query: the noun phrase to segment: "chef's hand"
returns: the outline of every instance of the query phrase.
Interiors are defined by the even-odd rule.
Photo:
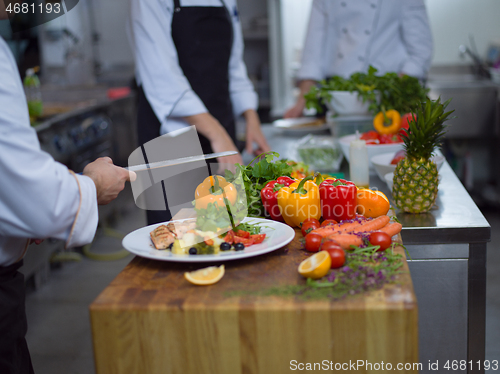
[[[209,113],[201,113],[196,115],[184,117],[184,118],[189,124],[194,125],[199,133],[200,133],[208,139],[211,145],[213,152],[215,153],[227,151],[238,151],[238,150],[228,133],[215,117],[214,117]],[[235,163],[244,164],[240,153],[237,154],[216,159],[220,163],[235,165]]]
[[[31,244],[35,243],[37,245],[41,244],[44,240],[45,239],[30,239],[29,244]]]
[[[246,121],[246,152],[252,155],[259,155],[263,153],[269,152],[271,149],[262,131],[259,116],[255,110],[248,110],[243,113]],[[255,142],[258,148],[254,149],[254,144]]]
[[[302,80],[299,84],[299,89],[300,91],[299,96],[294,106],[293,106],[286,111],[283,117],[286,118],[294,118],[301,117],[305,108],[306,101],[304,97],[305,94],[308,93],[312,86],[316,85],[316,81],[312,80]]]
[[[136,178],[136,174],[113,164],[111,158],[107,157],[101,157],[86,166],[83,171],[83,175],[90,177],[95,183],[97,194],[97,201],[99,205],[106,205],[116,198],[123,189],[126,181],[134,181]]]

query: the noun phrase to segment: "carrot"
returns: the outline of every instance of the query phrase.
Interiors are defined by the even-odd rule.
[[[376,218],[363,223],[359,226],[348,232],[356,233],[373,231],[381,229],[389,223],[390,219],[387,215],[383,215]]]
[[[402,226],[401,224],[397,222],[392,222],[394,223],[390,223],[378,230],[386,233],[391,237],[398,234],[402,230]]]
[[[351,250],[351,245],[358,246],[358,247],[362,245],[363,241],[361,237],[354,234],[347,234],[341,233],[343,234],[336,234],[330,235],[325,239],[328,241],[332,241],[336,243],[341,246],[344,250]]]
[[[310,232],[318,234],[324,238],[332,234],[334,234],[346,232],[351,231],[355,228],[361,225],[361,223],[354,221],[355,222],[350,222],[340,223],[328,226],[318,228]]]

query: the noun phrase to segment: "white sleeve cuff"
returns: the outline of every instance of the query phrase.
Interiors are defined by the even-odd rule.
[[[258,97],[254,90],[248,91],[235,92],[231,93],[231,100],[233,107],[233,112],[236,117],[240,116],[244,112],[250,109],[257,110],[258,106]]]
[[[97,228],[98,220],[97,194],[95,185],[91,178],[86,176],[73,174],[78,185],[80,196],[79,208],[77,212],[66,244],[66,248],[81,246],[92,242]]]
[[[208,111],[200,98],[196,95],[194,91],[189,90],[184,93],[174,105],[169,117],[184,117],[198,114],[208,112]]]
[[[412,76],[418,78],[425,78],[427,73],[427,72],[422,69],[421,65],[418,64],[411,60],[407,60],[403,65],[401,69],[401,72],[407,75]]]

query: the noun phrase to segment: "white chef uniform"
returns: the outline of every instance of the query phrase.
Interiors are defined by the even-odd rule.
[[[194,92],[179,66],[177,53],[171,34],[171,26],[174,9],[173,0],[131,0],[131,20],[128,31],[135,57],[137,82],[144,88],[145,94],[154,112],[161,123],[161,135],[189,125],[179,117],[184,117],[207,112],[204,104]],[[252,84],[248,77],[246,67],[243,61],[243,38],[235,0],[180,0],[181,6],[185,7],[194,6],[221,6],[221,1],[227,8],[231,16],[234,37],[229,66],[229,90],[235,116],[239,116],[248,109],[257,109],[258,99]]]
[[[23,87],[15,61],[5,41],[0,36],[0,266],[8,266],[18,261],[23,257],[29,238],[53,238],[65,240],[67,247],[79,246],[91,242],[95,234],[98,220],[96,189],[94,182],[88,177],[73,174],[63,165],[57,162],[48,154],[40,149],[40,145],[35,131],[31,126]]]
[[[378,74],[389,72],[402,73],[424,79],[430,67],[433,46],[431,33],[425,7],[423,0],[314,0],[312,7],[305,44],[302,55],[301,67],[297,75],[300,80],[306,79],[319,80],[336,75],[348,77],[355,72],[366,72],[370,64],[378,69]]]

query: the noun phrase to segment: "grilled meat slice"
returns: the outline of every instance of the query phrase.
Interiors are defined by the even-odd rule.
[[[169,248],[169,246],[173,244],[176,238],[175,234],[171,231],[169,229],[166,225],[161,225],[151,232],[150,235],[152,241],[156,249],[161,250]]]

